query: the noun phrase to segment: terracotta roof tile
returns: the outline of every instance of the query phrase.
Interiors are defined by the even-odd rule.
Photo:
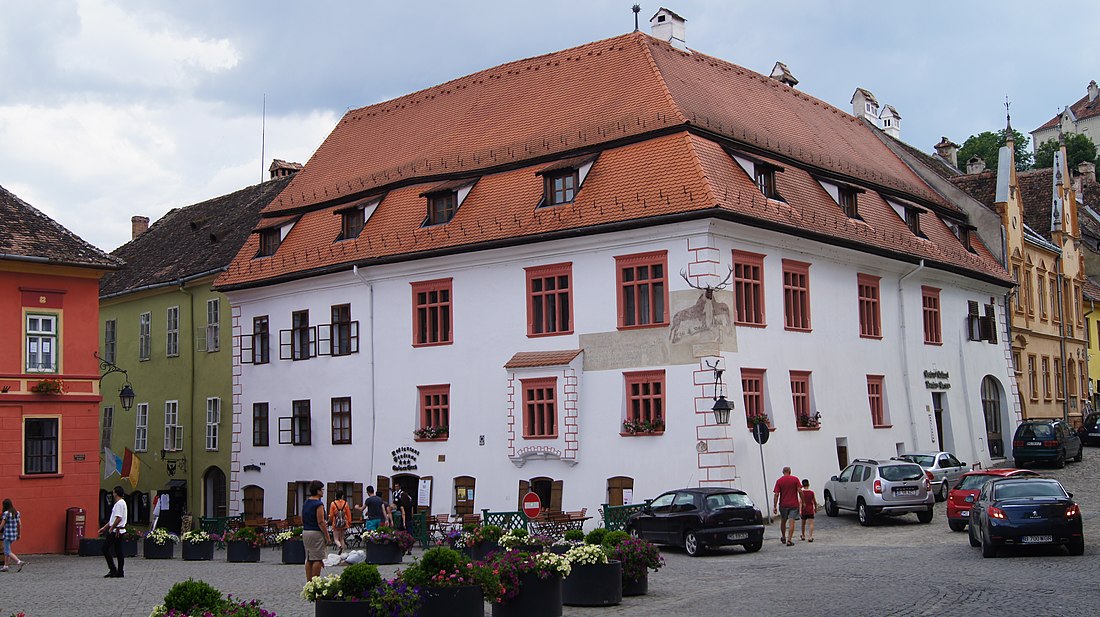
[[[503,367],[509,369],[554,366],[559,366],[568,364],[579,355],[583,352],[583,348],[573,350],[550,351],[534,352],[517,352]]]
[[[1100,115],[1100,97],[1090,102],[1087,94],[1070,106],[1070,109],[1078,121],[1095,116]],[[1039,127],[1031,132],[1036,132],[1056,127],[1059,125],[1062,113],[1059,113]]]
[[[40,211],[0,186],[0,254],[42,260],[53,263],[114,270],[122,266],[122,261],[109,255],[85,241]]]

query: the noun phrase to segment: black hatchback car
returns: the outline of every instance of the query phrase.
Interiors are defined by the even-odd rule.
[[[994,557],[998,548],[1004,546],[1065,545],[1071,555],[1080,556],[1084,551],[1084,542],[1081,511],[1077,503],[1057,480],[1037,477],[1012,477],[992,480],[983,486],[971,509],[969,531],[970,546],[981,547],[983,557]]]
[[[685,488],[663,493],[628,519],[626,531],[657,544],[682,546],[690,556],[697,556],[710,547],[741,545],[750,553],[762,548],[764,528],[761,511],[756,508],[746,493],[735,489],[705,487],[701,488]]]
[[[1067,459],[1072,458],[1076,463],[1083,459],[1083,444],[1078,434],[1064,421],[1057,419],[1034,419],[1022,422],[1017,428],[1013,440],[1013,457],[1017,468],[1026,467],[1028,462],[1049,462],[1059,467],[1063,467]]]
[[[1079,431],[1080,438],[1083,444],[1093,446],[1100,445],[1100,413],[1093,412],[1087,415]]]

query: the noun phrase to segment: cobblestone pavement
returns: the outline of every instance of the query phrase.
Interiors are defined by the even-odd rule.
[[[853,514],[819,518],[815,543],[797,542],[792,548],[780,545],[777,524],[767,528],[765,548],[752,555],[731,547],[694,559],[675,549],[663,550],[668,565],[650,578],[650,595],[625,599],[617,608],[564,608],[565,616],[633,615],[654,616],[715,614],[909,616],[932,615],[1048,615],[1091,614],[1096,601],[1095,583],[1100,577],[1100,449],[1086,449],[1085,462],[1040,472],[1062,480],[1080,503],[1085,516],[1086,551],[1083,557],[1069,557],[1063,549],[1013,550],[1002,552],[999,559],[983,559],[978,550],[969,547],[965,533],[953,533],[947,528],[944,504],[937,504],[933,523],[920,525],[913,515],[887,520],[871,528],[860,527]],[[281,617],[306,617],[313,614],[312,605],[297,597],[304,580],[304,567],[279,565],[277,551],[265,549],[260,564],[228,564],[220,551],[213,562],[195,562],[128,559],[126,579],[102,579],[107,567],[101,558],[50,555],[28,557],[29,565],[20,573],[0,573],[0,617],[22,609],[30,617],[146,617],[174,582],[190,577],[209,581],[223,592],[246,598],[257,598]],[[392,575],[397,566],[383,566],[383,575]]]

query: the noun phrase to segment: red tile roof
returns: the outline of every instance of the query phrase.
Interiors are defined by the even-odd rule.
[[[717,216],[882,253],[934,260],[952,268],[1004,281],[1008,277],[983,248],[976,257],[946,235],[931,242],[915,238],[878,193],[894,194],[960,219],[965,215],[922,182],[861,120],[767,77],[703,54],[683,52],[641,33],[634,33],[539,57],[510,63],[390,101],[348,112],[286,190],[263,211],[269,219],[303,213],[274,256],[255,259],[258,239],[255,233],[217,284],[224,288],[266,284],[367,263],[413,258],[570,233],[593,233],[618,225],[651,225],[670,218]],[[558,160],[600,154],[572,204],[537,209],[544,186],[537,174]],[[420,195],[443,182],[479,179],[450,223],[423,228],[427,201]],[[767,201],[719,143],[741,149],[779,165],[778,187],[787,204]],[[333,212],[349,201],[382,192],[386,195],[356,240],[336,242],[341,220]],[[859,203],[866,222],[848,220],[814,177],[827,177],[865,187]]]
[[[584,351],[581,349],[573,350],[550,351],[536,352],[517,352],[503,367],[507,369],[540,367],[551,366],[559,366],[568,364],[580,354]]]
[[[1100,115],[1100,97],[1090,101],[1087,93],[1085,96],[1069,107],[1077,121]],[[1036,132],[1057,127],[1061,119],[1062,113],[1059,113],[1032,132]]]

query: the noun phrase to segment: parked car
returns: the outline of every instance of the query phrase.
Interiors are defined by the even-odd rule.
[[[663,493],[629,518],[625,529],[632,534],[657,544],[683,546],[689,556],[697,556],[710,547],[742,545],[748,553],[757,551],[762,547],[764,530],[762,514],[743,490],[704,487],[706,488],[685,488]]]
[[[836,516],[841,509],[856,511],[861,525],[867,526],[873,524],[875,518],[881,515],[900,515],[914,512],[921,523],[931,523],[935,501],[928,475],[920,465],[893,459],[880,462],[872,459],[856,459],[838,475],[831,478],[825,485],[823,493],[826,514],[831,517]]]
[[[1065,545],[1071,555],[1083,555],[1084,543],[1080,507],[1056,479],[1032,477],[995,479],[984,484],[971,510],[969,532],[970,546],[981,547],[983,557],[994,557],[998,548],[1004,546]]]
[[[971,506],[983,486],[993,479],[1005,477],[1030,477],[1039,476],[1034,471],[1010,468],[994,468],[973,471],[964,474],[951,490],[947,502],[947,515],[949,527],[952,531],[963,531],[969,521]]]
[[[1100,413],[1093,412],[1087,415],[1079,431],[1079,437],[1084,445],[1100,445]]]
[[[1066,422],[1056,419],[1034,419],[1022,422],[1017,428],[1013,440],[1013,457],[1017,468],[1025,467],[1027,462],[1051,462],[1058,467],[1064,467],[1065,462],[1071,455],[1076,463],[1083,459],[1083,445],[1079,436]]]
[[[921,467],[932,474],[931,483],[933,487],[936,501],[941,502],[946,500],[950,489],[968,469],[967,464],[960,461],[950,452],[923,452],[904,454],[894,458],[898,460],[903,460],[921,465]]]

